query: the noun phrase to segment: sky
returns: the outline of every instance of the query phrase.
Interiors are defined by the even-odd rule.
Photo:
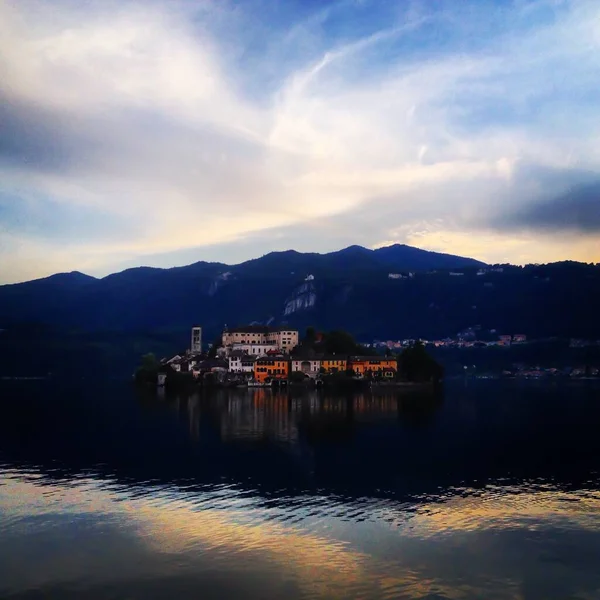
[[[203,260],[237,263],[275,250],[330,251],[357,244],[372,248],[397,243],[472,257],[492,263],[541,263],[567,259],[600,263],[600,4],[595,0],[409,0],[394,2],[370,0],[0,0],[0,283],[17,282],[75,269],[98,277],[138,265],[169,267]]]

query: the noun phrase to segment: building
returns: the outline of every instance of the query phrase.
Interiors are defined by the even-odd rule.
[[[182,363],[184,360],[183,356],[177,354],[169,359],[163,359],[161,362],[162,364],[170,366],[173,370],[177,372],[181,372],[182,368]]]
[[[382,375],[386,370],[393,369],[395,374],[397,370],[397,359],[389,357],[365,356],[353,356],[348,359],[348,368],[352,369],[357,376],[362,377],[368,374],[376,375]]]
[[[316,358],[298,358],[291,361],[291,372],[302,372],[310,377],[315,378],[320,373],[321,365],[321,360]]]
[[[509,346],[511,345],[512,337],[511,335],[500,335],[499,338],[499,344],[497,345],[505,346]]]
[[[525,343],[527,340],[527,338],[525,334],[515,334],[514,336],[513,334],[512,341],[514,343]]]
[[[241,360],[241,372],[249,379],[253,379],[255,374],[255,363],[257,359],[256,357],[248,356],[244,356]]]
[[[208,359],[201,361],[193,367],[192,373],[193,373],[195,377],[200,376],[206,376],[209,372],[219,376],[219,379],[223,379],[227,373],[229,365],[227,361],[216,358],[214,359]]]
[[[202,327],[194,325],[191,331],[191,343],[190,348],[191,354],[201,354],[202,350]]]
[[[222,345],[226,348],[233,346],[235,344],[252,344],[275,345],[277,349],[283,352],[288,352],[297,346],[299,342],[299,331],[286,327],[251,326],[225,329],[222,334]]]
[[[241,365],[242,357],[246,355],[242,352],[237,350],[231,352],[228,357],[228,371],[231,373],[241,373]]]
[[[241,374],[248,378],[252,379],[254,375],[255,363],[258,358],[239,351],[233,351],[228,358],[228,369],[230,373]]]
[[[289,368],[290,362],[286,357],[279,355],[280,356],[261,357],[256,360],[254,372],[255,379],[261,383],[268,379],[287,379],[289,375]]]
[[[276,344],[265,344],[261,343],[251,344],[239,344],[235,343],[232,345],[225,348],[227,355],[236,352],[240,352],[248,355],[257,357],[264,356],[270,353],[276,353],[281,351]]]
[[[321,367],[325,373],[329,374],[339,372],[346,372],[348,362],[346,357],[333,355],[322,357],[321,362]]]

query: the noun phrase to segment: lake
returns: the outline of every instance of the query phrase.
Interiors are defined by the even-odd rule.
[[[189,396],[139,392],[121,382],[53,383],[46,381],[2,381],[0,391],[0,598],[123,599],[193,598],[294,599],[326,598],[583,600],[600,598],[600,386],[590,383],[471,381],[448,382],[441,394],[389,393],[336,396],[316,392],[224,391]]]

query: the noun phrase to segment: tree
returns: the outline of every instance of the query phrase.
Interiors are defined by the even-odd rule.
[[[156,383],[160,366],[160,364],[153,353],[147,353],[141,357],[141,363],[135,373],[135,380],[139,383]]]
[[[289,381],[293,383],[298,383],[303,382],[309,377],[304,373],[300,371],[295,371],[289,374]]]
[[[143,355],[141,361],[141,368],[147,371],[152,371],[159,368],[159,363],[154,353],[148,353]]]
[[[316,341],[317,333],[315,327],[311,326],[308,326],[305,331],[305,336],[303,342],[305,342],[307,346],[308,345],[313,345]]]
[[[428,354],[424,345],[420,342],[416,342],[405,349],[400,356],[398,363],[398,373],[400,377],[412,382],[438,382],[443,376],[443,367]]]

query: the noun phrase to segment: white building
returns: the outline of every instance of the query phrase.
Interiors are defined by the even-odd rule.
[[[300,372],[304,373],[310,377],[315,378],[319,374],[321,366],[321,361],[317,359],[306,358],[304,359],[295,359],[291,361],[291,372]]]
[[[249,377],[252,377],[254,373],[254,364],[256,360],[257,356],[251,356],[237,351],[228,356],[229,367],[228,369],[230,373],[244,374]]]
[[[239,353],[257,357],[266,356],[269,352],[273,353],[281,351],[276,344],[269,344],[257,343],[255,344],[234,344],[226,348],[228,356],[234,353]]]
[[[298,345],[299,341],[299,336],[298,331],[287,327],[247,326],[233,329],[225,329],[222,334],[222,346],[226,348],[231,348],[235,345],[275,345],[278,351],[288,352]],[[255,351],[249,354],[256,354]]]

